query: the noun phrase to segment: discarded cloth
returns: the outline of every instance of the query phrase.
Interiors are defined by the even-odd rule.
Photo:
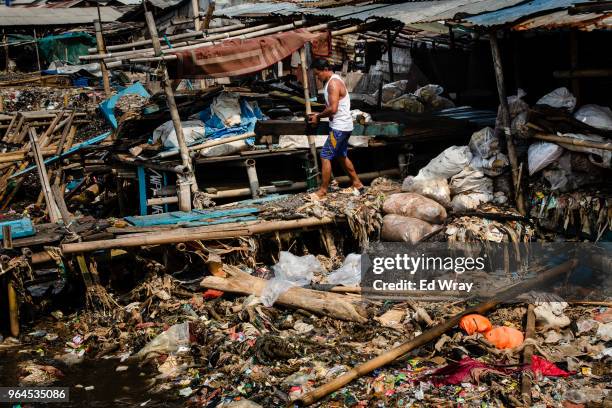
[[[326,56],[330,54],[330,37],[329,32],[312,33],[304,29],[295,30],[252,39],[237,39],[227,40],[215,45],[203,46],[195,49],[175,52],[177,59],[168,64],[169,76],[174,79],[211,77],[216,78],[238,76],[258,72],[290,56],[294,52],[303,47],[306,42],[310,42],[312,51],[315,55]]]

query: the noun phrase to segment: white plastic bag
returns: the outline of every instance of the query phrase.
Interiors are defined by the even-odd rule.
[[[384,103],[384,107],[388,107],[394,110],[400,110],[405,111],[411,113],[421,113],[425,111],[425,106],[418,99],[415,95],[409,94],[405,94]]]
[[[324,269],[314,255],[307,255],[300,257],[286,251],[282,251],[279,258],[279,262],[272,267],[275,277],[269,280],[261,295],[262,303],[268,307],[272,306],[279,296],[294,286],[304,286],[309,284],[314,276],[314,272],[322,272]]]
[[[477,170],[482,171],[485,175],[489,176],[494,177],[501,175],[506,167],[509,165],[509,160],[507,156],[502,153],[498,153],[495,155],[485,159],[479,156],[475,156],[470,163],[470,167]]]
[[[480,205],[491,201],[495,198],[493,194],[485,193],[467,193],[463,194],[459,194],[454,196],[451,202],[451,206],[455,212],[460,212],[465,211],[474,210]]]
[[[394,82],[383,85],[382,90],[382,102],[386,103],[398,97],[399,97],[407,92],[408,80],[400,80]],[[378,95],[378,91],[374,94],[377,99]]]
[[[563,153],[563,148],[557,144],[545,142],[538,142],[530,145],[528,149],[528,159],[529,175],[532,175],[549,165],[559,158]]]
[[[592,104],[584,105],[575,112],[574,117],[578,120],[598,129],[608,130],[612,130],[612,110],[608,107]]]
[[[239,95],[235,93],[223,92],[212,101],[211,108],[212,113],[218,117],[223,122],[226,127],[231,127],[239,125],[241,122],[241,110],[239,100]]]
[[[157,143],[160,139],[163,146],[168,149],[178,149],[179,147],[173,122],[170,120],[157,127],[153,132],[153,143]],[[205,126],[203,122],[199,120],[190,120],[181,122],[185,139],[187,145],[191,144],[205,136]]]
[[[341,267],[330,274],[327,278],[327,282],[330,284],[337,285],[356,286],[360,284],[361,280],[361,254],[350,253],[345,259]]]
[[[427,103],[429,103],[437,97],[441,95],[444,90],[442,86],[433,84],[429,84],[418,89],[413,93],[418,97]]]
[[[433,159],[424,167],[420,170],[417,176],[420,179],[431,179],[442,178],[447,179],[462,171],[470,162],[473,156],[468,146],[451,146],[445,150]]]
[[[224,156],[234,154],[248,149],[248,146],[244,140],[239,140],[230,142],[206,148],[199,151],[199,154],[203,157],[213,157]]]
[[[450,207],[450,190],[446,178],[427,179],[411,176],[407,176],[404,180],[402,186],[402,191],[416,193],[433,200],[437,202],[446,208]]]
[[[562,108],[566,109],[571,112],[573,111],[576,105],[576,99],[566,87],[560,87],[545,95],[536,102],[536,105],[547,105],[556,108]]]
[[[479,131],[472,134],[469,144],[470,149],[474,156],[479,156],[483,158],[488,158],[500,152],[500,147],[499,138],[496,137],[493,129],[489,127],[485,127]]]
[[[485,176],[483,172],[473,169],[468,166],[458,174],[452,177],[449,184],[450,190],[453,195],[469,193],[493,194],[493,180],[490,178]]]
[[[184,322],[184,323],[173,325],[167,330],[157,336],[143,347],[136,355],[137,356],[143,358],[147,356],[148,354],[153,352],[161,354],[169,354],[177,351],[180,346],[185,346],[189,344],[189,322]]]

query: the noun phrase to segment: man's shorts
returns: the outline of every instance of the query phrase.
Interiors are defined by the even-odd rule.
[[[337,157],[346,157],[348,152],[348,141],[350,137],[352,132],[348,131],[341,131],[333,129],[330,129],[330,133],[322,149],[320,154],[321,158],[325,159],[332,160]]]

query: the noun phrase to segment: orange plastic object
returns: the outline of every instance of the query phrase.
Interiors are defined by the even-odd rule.
[[[472,314],[464,316],[460,319],[459,327],[465,331],[469,335],[476,333],[484,333],[492,329],[492,325],[490,321],[485,317],[481,315],[477,314]]]
[[[486,339],[491,343],[498,349],[505,349],[517,347],[523,343],[524,339],[523,333],[516,329],[509,327],[497,327],[485,333]]]

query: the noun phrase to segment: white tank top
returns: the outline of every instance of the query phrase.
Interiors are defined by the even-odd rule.
[[[330,117],[330,122],[329,124],[330,128],[341,131],[353,131],[353,123],[350,106],[350,97],[345,85],[346,95],[339,100],[337,113]],[[326,105],[329,105],[328,96],[328,85],[332,79],[337,79],[344,84],[344,82],[340,76],[334,73],[326,83],[324,89],[324,96]]]

